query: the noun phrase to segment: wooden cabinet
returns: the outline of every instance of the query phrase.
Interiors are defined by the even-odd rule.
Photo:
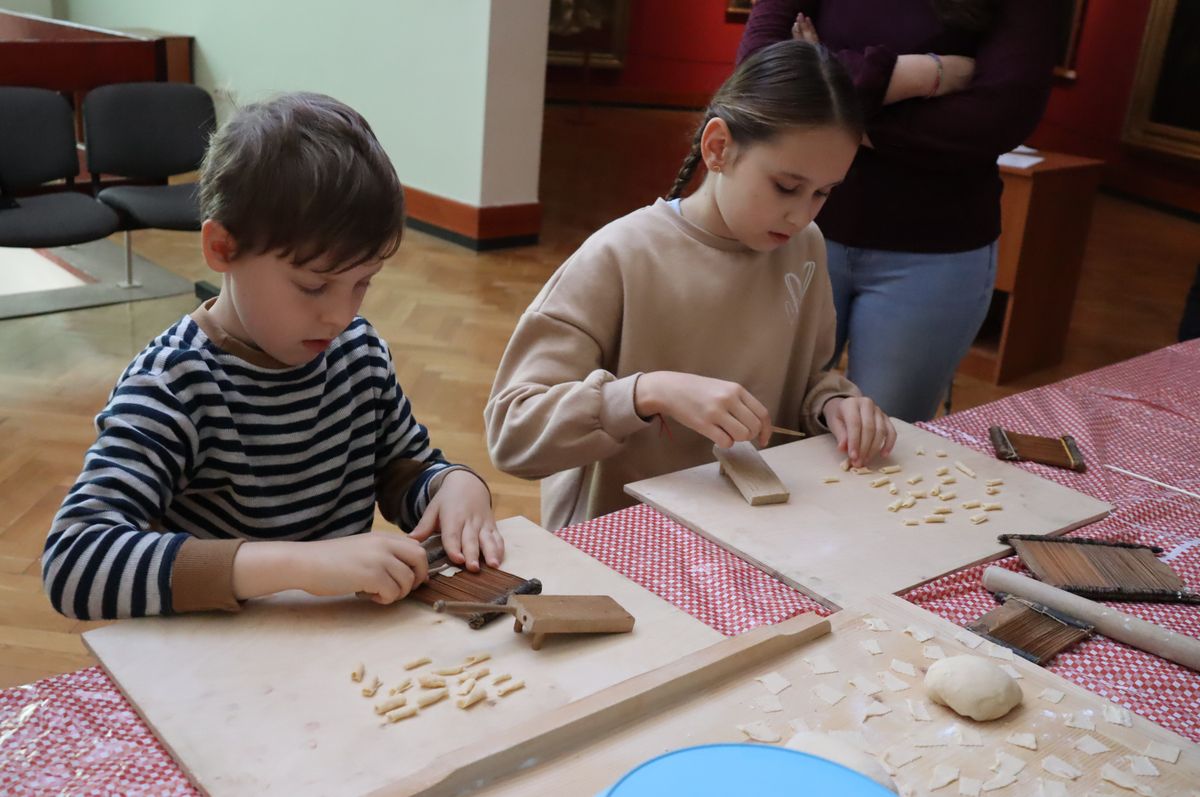
[[[1028,168],[1000,167],[1004,188],[1001,201],[1001,222],[995,290],[989,315],[974,345],[960,366],[961,372],[998,384],[1061,362],[1089,229],[1094,198],[1101,176],[1102,161],[1058,153],[1038,152],[1045,160]]]

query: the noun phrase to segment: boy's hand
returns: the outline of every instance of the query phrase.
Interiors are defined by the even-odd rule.
[[[643,374],[638,380],[635,391],[635,411],[644,418],[664,414],[726,449],[738,441],[756,440],[760,447],[766,445],[772,433],[770,413],[758,400],[739,384],[718,379],[678,372],[658,371]]]
[[[332,596],[365,592],[376,603],[389,604],[402,598],[427,580],[428,568],[425,549],[402,532],[382,530],[336,539],[294,544],[293,553],[298,559],[300,577],[298,587],[312,594]]]
[[[838,442],[838,449],[846,453],[853,467],[863,467],[878,454],[885,456],[891,453],[896,440],[896,431],[888,416],[869,398],[851,398],[835,397],[826,401],[823,410],[826,423]]]
[[[469,471],[457,470],[446,474],[438,490],[410,535],[411,540],[423,541],[437,531],[441,532],[443,545],[450,560],[457,565],[464,565],[471,572],[479,572],[481,552],[489,567],[499,567],[504,558],[504,543],[496,525],[491,508],[489,491],[483,482]]]

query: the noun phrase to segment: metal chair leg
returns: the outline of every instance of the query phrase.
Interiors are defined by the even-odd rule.
[[[134,279],[133,270],[133,261],[132,238],[131,231],[127,230],[124,233],[125,253],[126,279],[122,282],[118,283],[119,287],[130,289],[142,287],[142,284]]]

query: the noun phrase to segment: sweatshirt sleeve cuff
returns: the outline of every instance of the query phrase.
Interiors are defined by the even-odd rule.
[[[452,465],[441,470],[430,480],[429,490],[430,500],[436,495],[447,475],[455,471],[463,471],[473,476],[481,482],[489,494],[489,503],[494,506],[494,497],[486,480],[472,469],[463,465]]]
[[[614,439],[621,440],[649,426],[652,422],[639,416],[635,408],[635,395],[636,385],[641,372],[603,383],[600,388],[601,400],[599,418],[602,429]]]
[[[212,610],[237,611],[241,608],[240,602],[236,599],[233,586],[233,562],[237,552],[244,540],[201,540],[189,536],[179,548],[172,566],[171,580],[173,613]]]

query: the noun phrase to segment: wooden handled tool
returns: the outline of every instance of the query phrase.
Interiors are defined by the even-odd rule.
[[[985,587],[994,592],[1004,592],[1036,602],[1081,621],[1093,625],[1097,631],[1115,640],[1157,655],[1196,671],[1200,671],[1200,640],[1185,636],[1090,600],[999,567],[991,566],[984,571],[982,580]]]
[[[778,426],[772,426],[772,431],[779,434],[801,438],[808,436],[803,432]]]
[[[505,613],[515,617],[514,631],[532,634],[532,649],[539,650],[546,634],[577,633],[622,633],[632,631],[636,619],[608,595],[571,596],[567,595],[514,595],[509,596],[506,603],[497,604],[473,602],[437,600],[431,605],[436,612],[475,614],[480,612]]]

